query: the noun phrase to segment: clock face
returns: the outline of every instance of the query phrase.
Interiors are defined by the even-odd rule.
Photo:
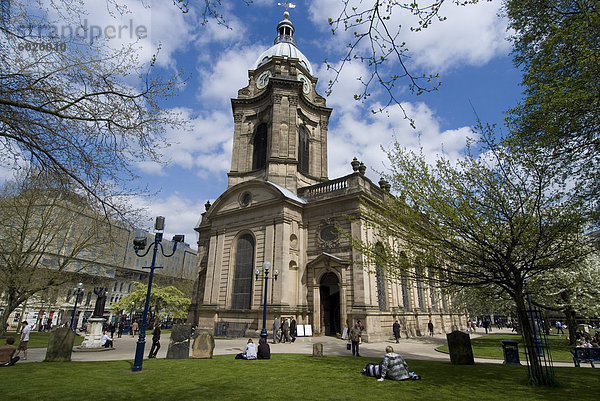
[[[262,89],[267,86],[269,78],[271,77],[271,71],[265,71],[261,73],[256,81],[256,85],[258,89]]]
[[[306,95],[307,94],[310,92],[311,88],[311,84],[309,80],[304,75],[300,74],[298,74],[298,80],[302,82],[303,82],[303,91]]]
[[[324,241],[333,241],[337,239],[339,234],[337,229],[334,226],[330,225],[331,226],[327,226],[321,230],[320,235],[321,239]]]

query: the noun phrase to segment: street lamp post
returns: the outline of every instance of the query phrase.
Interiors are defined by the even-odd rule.
[[[70,329],[73,330],[73,326],[77,305],[79,298],[79,296],[83,294],[84,290],[83,288],[83,284],[81,282],[76,285],[78,286],[74,288],[74,295],[76,295],[76,297],[72,314],[72,316],[70,324]]]
[[[260,276],[261,273],[259,269],[255,269],[255,274],[256,280],[261,279],[265,279],[264,290],[263,317],[263,326],[261,332],[260,337],[267,340],[268,334],[266,328],[266,320],[267,298],[267,294],[268,280],[270,279],[277,280],[278,275],[278,271],[276,268],[273,272],[273,277],[269,277],[269,271],[271,267],[271,263],[266,260],[263,264],[263,272],[262,270],[263,275]]]
[[[151,266],[144,268],[150,268],[149,281],[141,324],[136,348],[136,352],[132,371],[142,371],[143,358],[145,343],[145,330],[150,300],[154,269],[163,267],[161,266],[155,266],[156,258],[159,247],[163,256],[168,258],[174,255],[177,247],[177,244],[184,241],[184,235],[175,235],[172,240],[174,243],[173,251],[169,254],[165,254],[164,249],[161,242],[163,237],[164,225],[165,218],[162,216],[157,216],[155,223],[155,237],[154,241],[143,254],[139,252],[143,252],[147,245],[147,237],[136,237],[133,241],[135,254],[139,257],[146,257],[152,246],[153,252]]]
[[[133,308],[135,308],[135,302],[132,302],[131,305],[131,312],[129,312],[129,327],[131,327],[131,323],[133,323]]]

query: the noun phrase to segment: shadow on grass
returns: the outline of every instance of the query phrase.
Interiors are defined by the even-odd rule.
[[[527,385],[527,369],[523,366],[512,366],[479,364],[471,366],[454,366],[446,362],[408,361],[410,370],[419,373],[423,379],[419,381],[388,381],[380,382],[359,373],[367,362],[380,362],[376,359],[333,356],[317,358],[308,355],[274,354],[271,360],[235,360],[233,355],[218,356],[209,360],[167,360],[161,359],[145,360],[142,374],[131,372],[131,361],[63,363],[37,363],[23,364],[1,369],[2,382],[16,385],[0,385],[0,399],[15,400],[45,399],[78,400],[90,398],[97,400],[129,400],[148,399],[175,400],[318,400],[494,400],[502,399],[537,400],[576,398],[580,400],[595,399],[600,391],[599,370],[567,368],[557,369],[557,376],[563,385],[558,388],[540,388]],[[24,380],[32,385],[22,386]]]

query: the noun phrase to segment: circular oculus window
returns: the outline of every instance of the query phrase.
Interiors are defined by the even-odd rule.
[[[339,235],[339,233],[337,229],[332,225],[328,226],[327,226],[321,230],[320,234],[320,238],[324,241],[333,241],[337,239]]]
[[[252,197],[250,193],[245,193],[241,196],[240,200],[240,204],[244,207],[248,206],[251,202],[252,201]]]

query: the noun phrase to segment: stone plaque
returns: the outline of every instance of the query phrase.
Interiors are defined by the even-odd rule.
[[[474,360],[470,338],[469,334],[459,331],[454,331],[446,335],[447,339],[451,363],[457,365],[474,365]]]
[[[201,359],[210,359],[213,357],[213,353],[215,346],[214,337],[207,331],[201,331],[194,334],[194,339],[192,347],[192,358]]]
[[[315,343],[317,344],[313,344],[313,357],[322,357],[323,355],[323,344],[321,343]]]
[[[188,359],[189,355],[191,332],[191,324],[177,324],[173,326],[170,341],[166,357],[168,359]]]
[[[75,333],[68,327],[54,328],[50,334],[46,356],[44,360],[46,362],[67,362],[71,361],[71,355],[74,343]]]

